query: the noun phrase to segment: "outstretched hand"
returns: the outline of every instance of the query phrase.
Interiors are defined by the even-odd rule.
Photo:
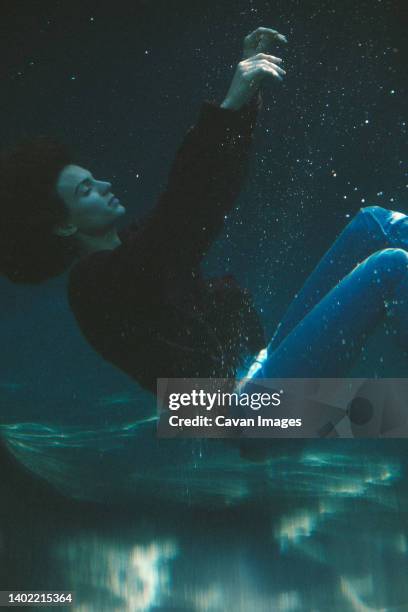
[[[277,42],[287,42],[286,37],[275,30],[263,27],[259,27],[245,37],[243,51],[243,60],[239,62],[226,97],[220,107],[237,110],[247,103],[259,89],[262,81],[266,78],[272,78],[281,81],[286,73],[281,67],[282,59],[274,56],[267,53],[273,44]]]

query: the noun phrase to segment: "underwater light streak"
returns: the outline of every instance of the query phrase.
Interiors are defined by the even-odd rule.
[[[99,590],[106,605],[108,593],[116,603],[112,604],[112,609],[130,612],[147,612],[153,607],[160,606],[164,597],[168,597],[170,590],[170,579],[169,562],[174,560],[179,554],[179,548],[175,541],[171,540],[160,541],[154,540],[145,545],[124,546],[104,540],[87,537],[80,537],[70,541],[60,541],[56,548],[57,557],[65,564],[69,563],[68,568],[70,580],[77,592],[78,609],[90,610],[81,600],[80,586],[85,577],[90,588]],[[95,609],[101,609],[95,601]],[[88,598],[84,590],[84,600]]]
[[[349,581],[346,578],[342,577],[340,579],[340,586],[341,592],[344,596],[352,605],[355,612],[387,612],[389,608],[380,607],[382,608],[374,608],[363,603],[358,596],[356,592],[352,587]]]
[[[162,567],[164,562],[175,557],[177,550],[173,544],[153,542],[147,546],[135,546],[131,551],[127,560],[123,563],[123,559],[119,560],[117,554],[109,555],[109,585],[114,594],[126,600],[126,609],[132,612],[136,610],[141,612],[148,611],[152,605],[159,605],[161,597],[162,590],[167,584],[170,578],[167,569]],[[120,569],[125,569],[125,579]]]

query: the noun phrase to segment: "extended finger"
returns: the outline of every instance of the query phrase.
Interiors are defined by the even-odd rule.
[[[249,34],[246,38],[247,42],[257,41],[261,40],[262,37],[266,37],[270,40],[277,40],[281,42],[287,42],[286,36],[280,33],[276,29],[262,27],[258,27],[258,28]]]
[[[273,75],[277,78],[282,81],[283,80],[283,76],[286,75],[286,72],[278,67],[278,66],[272,64],[268,64],[265,66],[263,66],[263,70],[267,72],[272,72]]]
[[[254,64],[256,68],[257,67],[266,67],[266,66],[274,68],[280,75],[286,75],[286,71],[282,67],[275,63],[276,58],[265,54],[258,54],[250,58],[246,61],[248,65]]]
[[[259,38],[265,37],[269,39],[270,40],[280,40],[278,41],[283,42],[287,43],[287,37],[276,30],[269,28],[260,27],[257,31],[257,34]]]
[[[275,63],[280,63],[283,61],[282,58],[277,57],[272,55],[263,53],[262,52],[255,55],[254,55],[252,59],[267,59],[268,61],[272,61]]]
[[[282,75],[277,71],[277,67],[272,67],[272,65],[268,63],[263,64],[265,65],[258,66],[249,71],[247,76],[251,79],[251,78],[255,78],[258,80],[263,77],[267,75],[273,75],[277,80],[284,81]]]

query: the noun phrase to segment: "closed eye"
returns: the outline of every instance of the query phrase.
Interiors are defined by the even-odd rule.
[[[79,182],[75,189],[75,195],[83,195],[89,193],[91,189],[93,177],[88,177]]]

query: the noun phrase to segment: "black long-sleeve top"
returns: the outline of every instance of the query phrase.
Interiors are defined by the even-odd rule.
[[[156,378],[189,377],[193,378],[234,377],[237,369],[247,357],[265,346],[264,332],[248,292],[240,289],[232,275],[204,280],[200,268],[203,257],[223,227],[225,215],[232,209],[245,177],[251,140],[257,113],[257,104],[252,103],[239,111],[225,109],[204,102],[196,125],[189,130],[177,154],[169,175],[167,187],[152,212],[142,221],[130,227],[120,236],[122,242],[116,249],[100,251],[81,258],[71,271],[68,288],[70,305],[85,337],[100,354],[139,382],[145,388],[156,393]]]

